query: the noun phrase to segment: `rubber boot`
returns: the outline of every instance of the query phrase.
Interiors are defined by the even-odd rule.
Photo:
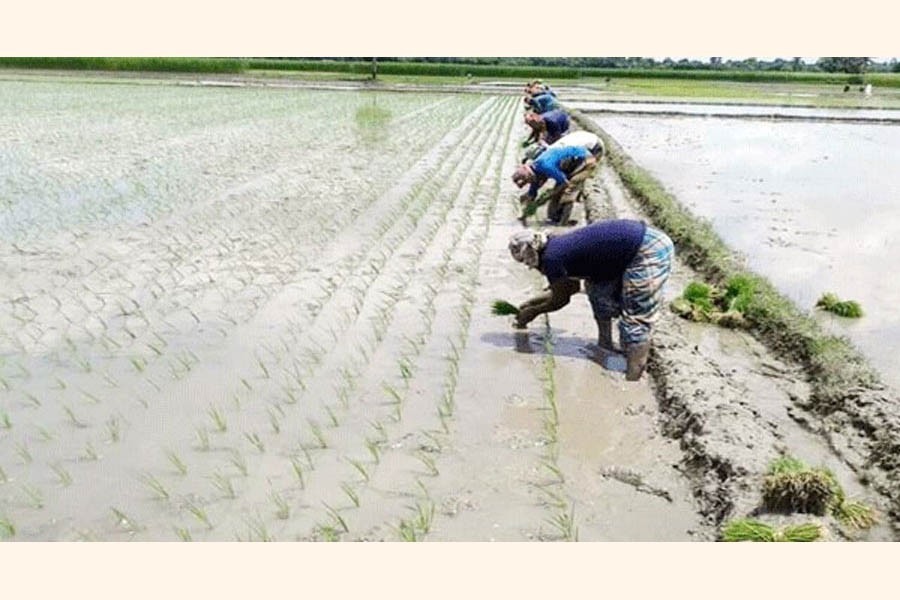
[[[612,319],[598,319],[596,320],[598,327],[598,344],[602,349],[613,352],[615,350],[612,337]]]
[[[626,349],[627,366],[626,369],[626,381],[636,381],[640,379],[645,369],[649,355],[650,345],[650,341],[633,344],[627,344]]]

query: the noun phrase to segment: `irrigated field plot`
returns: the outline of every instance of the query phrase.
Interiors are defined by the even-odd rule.
[[[504,242],[514,223],[515,197],[504,184],[516,161],[521,115],[518,97],[195,88],[155,85],[0,83],[0,303],[0,517],[3,537],[19,540],[262,540],[577,539],[687,539],[697,520],[685,481],[653,454],[666,444],[653,433],[652,419],[637,410],[632,431],[648,430],[618,445],[661,465],[654,476],[671,491],[642,495],[640,478],[602,474],[592,419],[556,403],[552,343],[539,326],[514,341],[507,322],[488,315],[489,300],[512,289],[524,297],[538,281],[509,264]],[[658,517],[618,531],[610,523],[631,510]],[[610,383],[589,378],[562,383],[581,387],[583,400]],[[621,396],[608,398],[610,414],[627,406]],[[575,358],[582,371],[596,374],[597,365]],[[560,450],[558,440],[568,435],[574,446]],[[620,499],[616,509],[593,502]],[[583,334],[594,335],[585,312]]]

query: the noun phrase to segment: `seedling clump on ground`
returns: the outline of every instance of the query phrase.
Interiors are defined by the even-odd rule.
[[[841,301],[838,296],[832,293],[825,293],[816,303],[816,308],[821,308],[836,315],[849,318],[859,318],[863,316],[863,311],[860,304],[854,300]]]
[[[704,283],[692,282],[686,287],[682,295],[671,303],[671,307],[674,312],[684,318],[697,322],[707,322],[726,327],[736,328],[746,326],[745,313],[751,305],[755,290],[753,283],[749,278],[742,276],[735,276],[726,283],[724,290]]]

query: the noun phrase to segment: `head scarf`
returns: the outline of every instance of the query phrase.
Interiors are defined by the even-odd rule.
[[[538,268],[541,251],[547,243],[547,233],[526,229],[515,233],[510,238],[508,247],[513,258],[518,261],[523,263],[532,268]]]
[[[513,183],[520,187],[529,181],[533,173],[532,169],[527,165],[522,164],[517,167],[512,176]]]

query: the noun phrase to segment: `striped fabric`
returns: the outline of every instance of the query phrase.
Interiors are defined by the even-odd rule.
[[[626,345],[648,341],[652,325],[658,321],[663,303],[663,288],[670,275],[674,256],[674,247],[670,238],[664,233],[647,225],[644,238],[637,254],[623,273],[622,288],[622,311],[620,325],[621,339]]]

